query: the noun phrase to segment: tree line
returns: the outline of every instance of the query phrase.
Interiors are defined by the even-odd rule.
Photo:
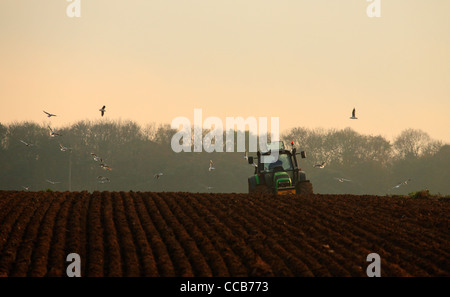
[[[102,121],[81,121],[57,130],[62,136],[51,137],[47,126],[30,122],[14,123],[6,125],[0,124],[0,190],[28,190],[81,191],[146,191],[167,192],[171,191],[240,193],[247,192],[247,179],[255,170],[244,158],[243,152],[211,153],[204,152],[174,153],[171,148],[172,137],[176,132],[168,124],[151,123],[144,127],[130,121]],[[449,180],[450,156],[450,146],[434,139],[421,130],[408,129],[399,134],[392,142],[380,136],[362,135],[349,128],[341,130],[309,129],[298,127],[282,133],[280,137],[288,147],[293,140],[298,150],[306,151],[307,159],[300,159],[300,165],[313,184],[315,193],[346,194],[406,194],[426,188],[433,193],[449,194],[450,190]],[[234,142],[236,146],[238,134],[244,135],[248,149],[249,132],[235,132]],[[315,163],[327,162],[324,168],[314,168]],[[153,178],[156,173],[164,173],[159,179]],[[209,170],[210,159],[214,164],[214,170]],[[100,164],[107,165],[111,170],[103,169]],[[92,152],[102,160],[94,160]],[[203,131],[203,135],[207,135],[208,131]]]

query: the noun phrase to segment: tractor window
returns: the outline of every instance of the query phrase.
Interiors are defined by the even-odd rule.
[[[284,170],[292,170],[293,168],[290,156],[287,154],[281,154],[276,162],[272,163],[264,163],[264,170],[269,172],[273,171],[273,168],[277,166],[282,166]]]

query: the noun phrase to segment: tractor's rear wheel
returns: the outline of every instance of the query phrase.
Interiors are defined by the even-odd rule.
[[[257,185],[255,188],[255,192],[262,193],[272,193],[272,191],[268,186],[264,185]]]
[[[312,195],[313,193],[313,188],[311,182],[307,181],[302,181],[298,183],[296,187],[296,194],[305,195]]]
[[[256,185],[256,186],[249,188],[249,193],[272,193],[271,189],[265,185]]]

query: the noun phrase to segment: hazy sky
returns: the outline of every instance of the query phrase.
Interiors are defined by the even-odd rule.
[[[69,18],[66,14],[67,0],[0,0],[0,122],[47,121],[43,110],[58,114],[51,122],[56,127],[70,124],[80,120],[96,120],[101,118],[98,109],[103,105],[107,106],[106,119],[132,120],[144,125],[153,122],[170,124],[175,117],[184,116],[194,121],[194,108],[202,108],[204,117],[215,116],[224,120],[228,117],[279,117],[281,131],[300,126],[311,128],[352,128],[360,133],[385,136],[389,140],[407,128],[422,129],[433,138],[450,142],[450,0],[381,0],[381,18],[369,18],[366,13],[369,2],[360,0],[81,0],[81,18]],[[358,120],[350,120],[351,110],[356,107]]]

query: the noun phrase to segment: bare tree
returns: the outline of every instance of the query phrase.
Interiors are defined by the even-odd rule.
[[[425,132],[421,130],[411,129],[407,129],[402,132],[395,140],[393,145],[396,153],[399,158],[403,159],[412,157],[415,158],[419,157],[424,154],[433,154],[437,152],[442,147],[442,143],[438,141],[432,140],[430,136]]]

